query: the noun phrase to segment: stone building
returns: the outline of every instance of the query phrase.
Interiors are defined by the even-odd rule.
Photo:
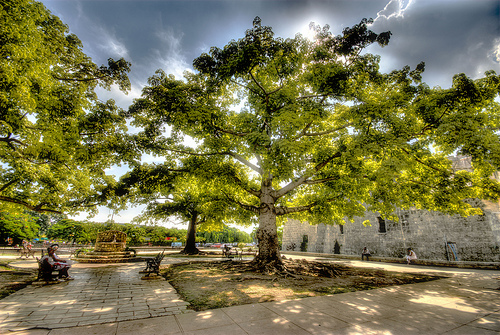
[[[325,224],[311,225],[294,220],[290,220],[284,225],[282,251],[292,250],[325,253],[338,253],[352,255],[360,255],[362,249],[366,246],[374,256],[397,257],[404,257],[407,248],[412,247],[420,259],[474,261],[500,261],[500,204],[478,200],[474,200],[473,205],[482,208],[484,214],[468,217],[452,216],[437,212],[422,210],[400,210],[396,213],[399,218],[399,223],[382,219],[377,213],[369,212],[363,217],[356,217],[353,223],[349,222],[342,226]],[[468,168],[469,165],[466,158],[454,160],[454,166],[459,169]],[[363,226],[364,220],[370,220],[371,226]]]

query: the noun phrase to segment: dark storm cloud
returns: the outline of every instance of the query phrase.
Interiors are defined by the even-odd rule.
[[[243,36],[246,29],[251,28],[254,16],[261,16],[263,24],[272,26],[277,36],[292,37],[301,29],[305,29],[312,20],[322,25],[329,23],[338,33],[343,26],[355,24],[364,17],[373,16],[385,5],[386,1],[256,1],[88,1],[44,0],[44,2],[56,15],[60,16],[83,41],[87,52],[98,62],[103,62],[110,56],[115,57],[122,56],[127,58],[133,63],[135,76],[136,69],[149,70],[148,76],[154,73],[152,67],[162,65],[173,56],[190,66],[193,60],[212,46],[222,47],[232,39],[237,39]]]
[[[85,49],[97,63],[104,63],[108,57],[124,57],[133,63],[132,80],[141,85],[158,67],[179,76],[191,66],[193,60],[212,46],[222,47],[232,39],[237,39],[243,36],[246,29],[250,28],[254,17],[260,15],[263,24],[272,26],[277,36],[292,37],[312,21],[322,25],[329,24],[334,33],[340,33],[343,27],[355,25],[364,17],[376,19],[373,29],[378,32],[390,30],[393,34],[390,44],[386,48],[372,47],[369,51],[381,55],[384,70],[389,71],[407,65],[414,67],[421,61],[426,61],[426,73],[424,78],[432,85],[449,86],[453,74],[463,72],[472,77],[478,77],[488,69],[498,70],[500,54],[500,0],[417,0],[275,1],[259,1],[255,0],[239,1],[101,1],[85,0],[79,1],[45,0],[45,4],[69,26],[84,42]]]
[[[500,1],[495,1],[483,0],[479,1],[417,1],[407,2],[391,1],[385,10],[381,11],[372,28],[379,30],[389,30],[393,33],[389,46],[384,49],[383,55],[387,57],[383,62],[386,70],[400,68],[405,65],[409,65],[413,68],[421,61],[425,61],[426,67],[424,78],[431,86],[436,85],[447,87],[451,85],[452,75],[459,73],[464,73],[470,77],[477,78],[483,75],[486,70],[495,70],[499,72],[500,66],[498,56],[500,44],[500,18],[499,13]]]

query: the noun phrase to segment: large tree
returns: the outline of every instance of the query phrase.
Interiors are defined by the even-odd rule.
[[[258,218],[259,253],[255,260],[258,266],[281,266],[277,229],[277,218],[293,217],[313,223],[343,223],[370,210],[389,217],[396,209],[413,207],[469,215],[479,212],[467,203],[466,198],[497,198],[500,193],[499,183],[489,177],[500,166],[499,115],[499,76],[489,71],[483,79],[473,80],[462,74],[455,76],[450,89],[432,88],[421,82],[424,63],[419,64],[412,70],[408,66],[387,74],[379,72],[379,57],[365,52],[365,48],[374,43],[384,46],[389,42],[390,32],[377,34],[369,29],[371,21],[367,19],[335,36],[327,28],[312,26],[317,35],[312,41],[299,36],[288,39],[275,37],[270,27],[263,26],[257,17],[251,29],[247,30],[244,37],[221,48],[214,47],[194,61],[195,73],[187,73],[182,81],[159,71],[151,78],[141,97],[128,109],[134,125],[144,128],[136,140],[146,152],[191,157],[182,165],[200,179],[217,185],[216,192],[222,197]],[[474,171],[453,171],[448,155],[466,155],[472,157]],[[199,143],[195,149],[181,144],[187,134]]]
[[[114,84],[125,92],[131,87],[127,75],[130,64],[122,59],[116,61],[109,58],[107,66],[98,66],[83,52],[81,41],[74,35],[69,33],[68,27],[46,9],[42,3],[31,0],[5,0],[0,5],[0,204],[3,208],[20,206],[39,212],[61,212],[94,205],[99,202],[100,192],[107,184],[113,183],[113,179],[105,174],[104,170],[117,163],[128,154],[126,136],[126,124],[123,115],[112,100],[104,102],[99,100],[94,90],[98,85],[108,89]]]

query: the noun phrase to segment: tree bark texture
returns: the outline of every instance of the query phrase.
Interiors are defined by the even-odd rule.
[[[273,191],[270,181],[262,184],[262,193],[260,199],[259,227],[256,235],[259,243],[259,252],[254,261],[256,262],[259,267],[278,267],[282,265],[282,261],[280,253],[276,222],[275,200],[272,195]]]
[[[186,243],[183,253],[188,254],[199,254],[200,252],[198,248],[196,246],[196,227],[198,215],[194,214],[190,219],[188,229]]]

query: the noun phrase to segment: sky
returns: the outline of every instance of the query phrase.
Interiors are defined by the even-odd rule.
[[[389,72],[407,65],[413,69],[423,60],[427,66],[422,79],[430,86],[450,87],[454,74],[463,73],[474,79],[482,77],[487,70],[493,70],[500,74],[500,0],[289,0],[64,0],[41,0],[47,8],[69,26],[70,32],[76,34],[83,43],[85,53],[90,56],[97,65],[106,64],[108,58],[118,59],[122,57],[133,64],[129,76],[133,88],[127,96],[117,89],[97,92],[102,100],[113,99],[123,108],[127,108],[140,94],[148,79],[158,68],[181,78],[184,71],[192,71],[192,61],[204,52],[208,52],[212,46],[222,47],[232,40],[244,37],[245,30],[250,29],[254,18],[258,15],[262,20],[262,25],[271,26],[276,36],[287,38],[299,33],[307,35],[311,21],[322,26],[328,24],[334,34],[340,34],[345,27],[350,27],[360,22],[364,18],[371,18],[375,21],[369,28],[378,33],[390,30],[392,34],[389,45],[383,48],[377,45],[370,46],[368,52],[381,55],[381,72]],[[114,215],[115,222],[128,222],[140,212],[140,208],[132,208]],[[109,210],[103,208],[93,221],[105,221],[109,219]],[[121,169],[109,173],[119,176]]]

